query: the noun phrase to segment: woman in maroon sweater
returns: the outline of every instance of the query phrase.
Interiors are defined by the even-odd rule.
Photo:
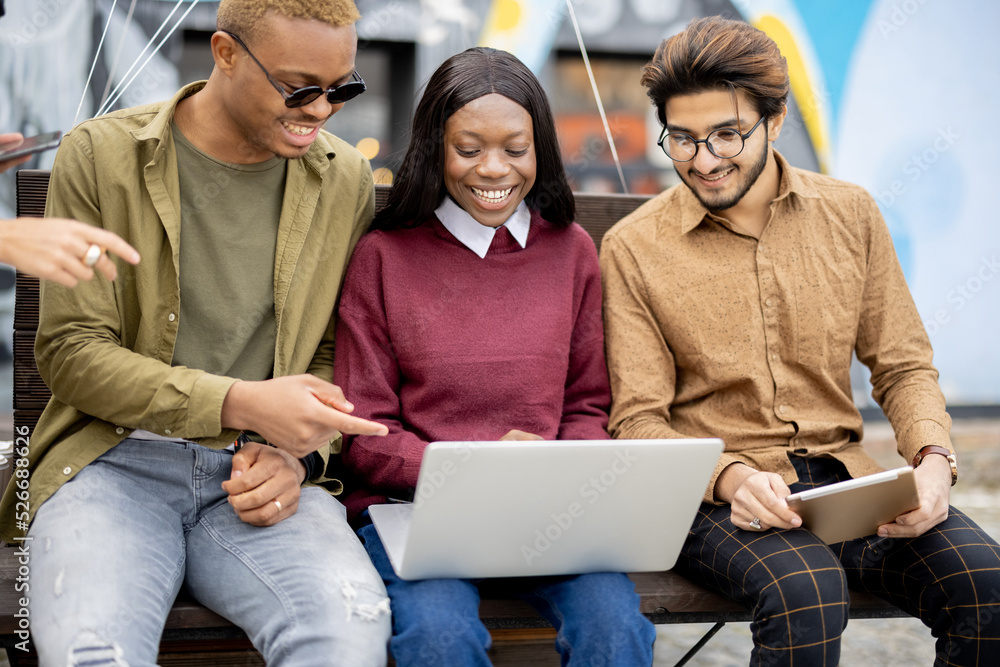
[[[340,304],[336,340],[335,380],[355,404],[355,415],[387,424],[388,437],[352,437],[342,457],[358,485],[344,500],[354,517],[372,503],[413,496],[424,447],[431,441],[605,438],[610,394],[604,354],[599,269],[594,244],[574,220],[574,201],[565,178],[548,101],[537,79],[517,58],[503,51],[476,47],[450,58],[432,76],[414,117],[412,139],[386,205],[355,249]],[[519,582],[526,599],[554,624],[564,666],[600,658],[605,665],[650,665],[655,630],[641,613],[631,580],[618,572],[539,578]],[[450,579],[403,581],[396,576],[374,529],[363,513],[359,534],[387,586],[395,621],[391,649],[397,665],[488,665],[489,634],[478,618],[478,589],[475,581]]]

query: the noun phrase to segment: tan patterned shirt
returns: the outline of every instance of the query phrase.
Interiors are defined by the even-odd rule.
[[[722,437],[726,446],[704,498],[713,502],[715,481],[724,468],[736,462],[781,474],[787,483],[797,480],[787,454],[834,456],[856,477],[881,470],[860,445],[863,421],[852,400],[850,373],[852,350],[871,370],[872,394],[894,427],[900,454],[908,461],[926,444],[950,447],[950,421],[932,362],[931,346],[904,279],[886,225],[873,199],[861,187],[792,167],[775,152],[781,172],[779,195],[771,204],[771,218],[758,240],[735,230],[728,222],[709,213],[684,184],[668,189],[616,224],[604,237],[601,252],[607,353],[613,397],[609,428],[616,438]]]

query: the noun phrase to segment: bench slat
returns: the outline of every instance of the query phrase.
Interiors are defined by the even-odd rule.
[[[33,352],[35,332],[22,330],[14,332],[14,387],[13,406],[15,410],[26,410],[39,411],[43,409],[47,403],[51,393],[38,374],[34,359]]]
[[[14,330],[36,331],[38,324],[39,293],[38,278],[17,271],[15,289],[15,307]]]
[[[640,195],[575,193],[574,197],[576,205],[576,222],[582,226],[590,235],[599,252],[604,233],[616,222],[630,213],[651,198],[648,196]]]
[[[43,217],[50,174],[50,170],[22,169],[15,172],[16,182],[16,192],[15,209],[17,217]]]
[[[722,616],[731,621],[750,619],[750,611],[689,581],[674,571],[630,574],[640,598],[640,610],[660,623],[695,622],[717,620]],[[505,596],[500,586],[488,586],[484,592],[479,614],[489,629],[539,628],[549,626],[530,605],[518,599]],[[174,604],[165,627],[168,631],[187,629],[220,630],[216,635],[220,638],[238,638],[242,633],[226,620],[182,594]],[[0,636],[12,634],[18,627],[13,613],[18,609],[18,600],[23,594],[15,591],[14,584],[18,569],[14,546],[0,548]],[[851,591],[851,618],[898,617],[907,615],[896,607],[872,595]]]

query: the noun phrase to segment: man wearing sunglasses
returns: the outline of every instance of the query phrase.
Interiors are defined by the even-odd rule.
[[[221,0],[211,49],[216,64],[208,81],[188,85],[170,100],[85,121],[65,136],[52,171],[47,213],[110,229],[134,245],[145,260],[138,267],[117,260],[116,282],[98,278],[74,291],[54,285],[42,286],[36,365],[54,394],[31,437],[27,460],[31,486],[20,498],[12,485],[0,509],[5,540],[27,532],[32,541],[30,613],[32,634],[43,665],[153,665],[167,613],[182,586],[200,602],[242,627],[270,665],[383,665],[390,625],[385,589],[334,496],[342,485],[325,477],[328,458],[344,433],[384,434],[384,426],[350,416],[353,408],[332,380],[334,309],[347,260],[374,213],[371,168],[357,150],[320,128],[365,86],[355,69],[357,9],[350,0]]]
[[[789,85],[786,61],[768,36],[745,23],[714,17],[698,20],[660,45],[641,78],[664,127],[659,143],[683,182],[650,201],[607,232],[601,248],[607,352],[613,397],[609,428],[617,438],[722,437],[726,445],[676,567],[686,576],[754,611],[752,665],[837,665],[840,657],[840,637],[847,623],[848,587],[877,594],[924,621],[937,638],[935,665],[1000,665],[1000,615],[994,610],[1000,585],[1000,546],[962,513],[949,507],[950,489],[957,477],[948,416],[931,359],[931,347],[903,277],[888,231],[873,198],[859,187],[790,166],[770,145],[782,131]],[[858,540],[827,545],[807,529],[784,500],[790,493],[880,471],[861,445],[862,419],[852,400],[850,370],[853,353],[872,370],[873,394],[893,426],[902,458],[913,464],[920,506]]]

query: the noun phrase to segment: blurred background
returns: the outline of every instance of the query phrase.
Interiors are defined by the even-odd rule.
[[[715,14],[745,19],[774,37],[789,62],[793,92],[790,115],[777,146],[792,163],[861,184],[875,196],[887,220],[908,281],[935,348],[935,359],[950,406],[1000,406],[1000,353],[995,342],[1000,321],[1000,233],[992,192],[999,176],[995,115],[999,105],[1000,48],[992,33],[1000,22],[1000,4],[984,0],[949,2],[919,0],[573,0],[573,4],[630,193],[653,194],[677,182],[673,169],[654,143],[660,130],[638,78],[656,45],[697,16]],[[575,190],[623,192],[565,0],[360,0],[358,68],[370,88],[329,121],[329,129],[358,147],[369,158],[380,182],[390,183],[406,144],[411,113],[425,81],[444,58],[479,43],[515,51],[540,76],[554,106],[563,156]],[[113,109],[166,98],[185,82],[207,77],[212,67],[209,44],[218,3],[183,0],[15,0],[0,23],[0,131],[66,131],[116,98]],[[0,416],[11,411],[10,338],[14,272],[0,266]],[[0,217],[14,216],[13,173],[0,175]],[[855,364],[855,397],[859,406],[872,409],[865,369]],[[54,151],[38,156],[25,167],[49,168]]]
[[[406,145],[410,118],[425,81],[445,57],[482,43],[514,52],[538,74],[553,104],[565,164],[575,190],[654,194],[678,181],[671,166],[655,145],[660,129],[639,81],[640,71],[658,44],[697,16],[718,14],[749,21],[775,39],[789,63],[793,95],[778,148],[794,164],[863,185],[874,195],[887,221],[908,282],[935,349],[935,360],[955,423],[952,435],[963,476],[951,499],[994,536],[1000,535],[1000,379],[1000,226],[994,203],[1000,174],[996,113],[1000,106],[1000,48],[994,34],[1000,22],[1000,2],[978,0],[572,0],[622,166],[623,189],[565,0],[356,0],[361,13],[357,67],[370,88],[331,119],[328,129],[357,146],[371,161],[379,182],[390,183]],[[66,131],[103,107],[120,108],[170,97],[182,83],[207,77],[212,67],[209,43],[218,3],[186,0],[6,0],[7,15],[0,20],[0,132]],[[934,642],[915,618],[852,623],[844,637],[843,664],[910,665],[928,662]],[[0,265],[0,441],[11,440],[11,327],[14,273]],[[866,369],[854,363],[855,400],[866,417],[865,445],[886,468],[900,465],[892,432],[871,401]],[[746,624],[728,624],[699,658],[698,664],[745,665],[751,641]],[[672,664],[708,626],[663,626],[658,634],[656,664]],[[14,215],[13,173],[0,174],[0,218]],[[50,168],[54,153],[49,151],[25,167]]]

